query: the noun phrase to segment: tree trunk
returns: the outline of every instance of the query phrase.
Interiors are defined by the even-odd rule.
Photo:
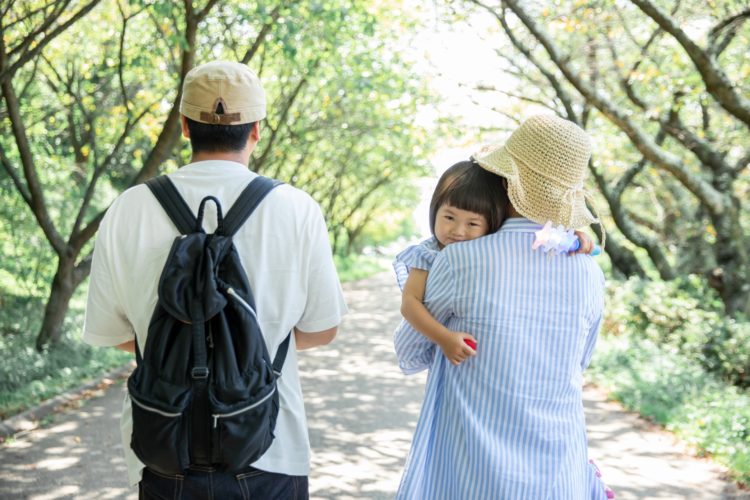
[[[70,300],[77,286],[76,280],[74,276],[74,260],[59,258],[58,267],[53,280],[45,309],[42,326],[36,340],[36,348],[39,352],[48,344],[54,344],[58,342],[62,333],[62,328],[69,306]]]
[[[611,262],[613,272],[618,273],[625,279],[635,276],[642,278],[646,278],[646,273],[633,252],[621,244],[617,236],[607,234],[605,251]],[[595,225],[591,225],[592,229],[601,242],[601,229]]]
[[[717,267],[708,278],[709,282],[719,293],[725,306],[726,313],[734,317],[739,313],[750,317],[750,265],[748,261],[748,251],[739,218],[737,201],[733,200],[735,205],[726,216],[719,218],[714,216],[713,221],[717,233],[715,246]]]

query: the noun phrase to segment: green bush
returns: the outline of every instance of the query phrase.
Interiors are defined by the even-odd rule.
[[[626,407],[664,426],[695,447],[699,454],[712,456],[716,461],[728,467],[734,479],[750,485],[750,395],[747,391],[726,383],[706,371],[700,363],[689,359],[669,346],[659,346],[653,341],[628,333],[617,336],[606,335],[601,338],[587,376],[595,383],[603,387]]]
[[[4,359],[0,366],[0,418],[4,418],[20,412],[45,400],[100,376],[107,371],[125,364],[132,359],[132,354],[112,348],[98,348],[90,346],[77,339],[65,337],[57,344],[41,352],[34,350],[34,339],[27,335],[0,335],[0,349]]]
[[[750,387],[750,322],[726,317],[715,291],[711,289],[698,277],[692,276],[670,282],[641,280],[636,278],[623,282],[611,282],[608,292],[609,299],[607,316],[603,329],[605,333],[617,335],[626,332],[680,353],[690,359],[695,360],[707,371],[739,387]]]

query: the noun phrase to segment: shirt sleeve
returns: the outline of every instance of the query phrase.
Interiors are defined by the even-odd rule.
[[[407,321],[403,320],[394,333],[394,345],[400,369],[407,375],[416,373],[429,368],[435,359],[437,347],[433,342],[413,328]],[[434,318],[445,326],[453,314],[454,279],[451,265],[447,257],[443,259],[442,254],[435,259],[434,264],[428,275],[424,301],[425,305]]]
[[[309,243],[308,266],[309,273],[305,281],[307,285],[306,295],[307,299],[303,313],[296,326],[300,330],[307,332],[320,332],[339,325],[344,314],[348,313],[340,282],[333,261],[329,238],[324,218],[320,208],[316,204],[311,216],[307,230]]]
[[[586,369],[590,363],[598,337],[599,331],[603,320],[604,312],[604,276],[597,267],[598,273],[597,280],[591,280],[596,283],[592,288],[592,304],[593,318],[584,346],[581,362],[582,371]]]
[[[112,244],[111,231],[112,217],[117,208],[114,203],[101,222],[95,241],[89,283],[83,333],[83,340],[87,343],[97,346],[115,346],[134,339],[134,329],[129,321],[119,300],[120,294],[114,277],[111,270],[111,252]]]
[[[439,252],[436,239],[433,237],[417,245],[410,246],[397,255],[394,261],[393,265],[396,275],[397,283],[400,289],[403,290],[409,273],[411,269],[419,269],[429,271],[433,264],[435,257]]]

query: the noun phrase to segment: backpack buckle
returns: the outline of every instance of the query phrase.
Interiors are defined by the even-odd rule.
[[[203,379],[207,378],[209,373],[209,369],[206,367],[194,367],[191,371],[191,375],[193,379]]]

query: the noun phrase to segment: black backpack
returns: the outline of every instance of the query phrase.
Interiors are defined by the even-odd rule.
[[[254,296],[231,238],[269,191],[281,183],[261,176],[250,182],[224,218],[218,200],[210,195],[202,200],[196,218],[167,176],[161,176],[146,182],[181,234],[173,243],[158,284],[158,301],[149,325],[145,349],[136,348],[137,366],[128,380],[128,391],[132,404],[133,428],[131,447],[142,462],[154,471],[170,475],[182,474],[190,465],[210,466],[229,471],[240,471],[259,458],[271,446],[279,406],[277,383],[288,350],[290,335],[280,345],[272,365],[256,316]],[[216,204],[218,227],[212,235],[202,230],[204,208],[208,200]]]

